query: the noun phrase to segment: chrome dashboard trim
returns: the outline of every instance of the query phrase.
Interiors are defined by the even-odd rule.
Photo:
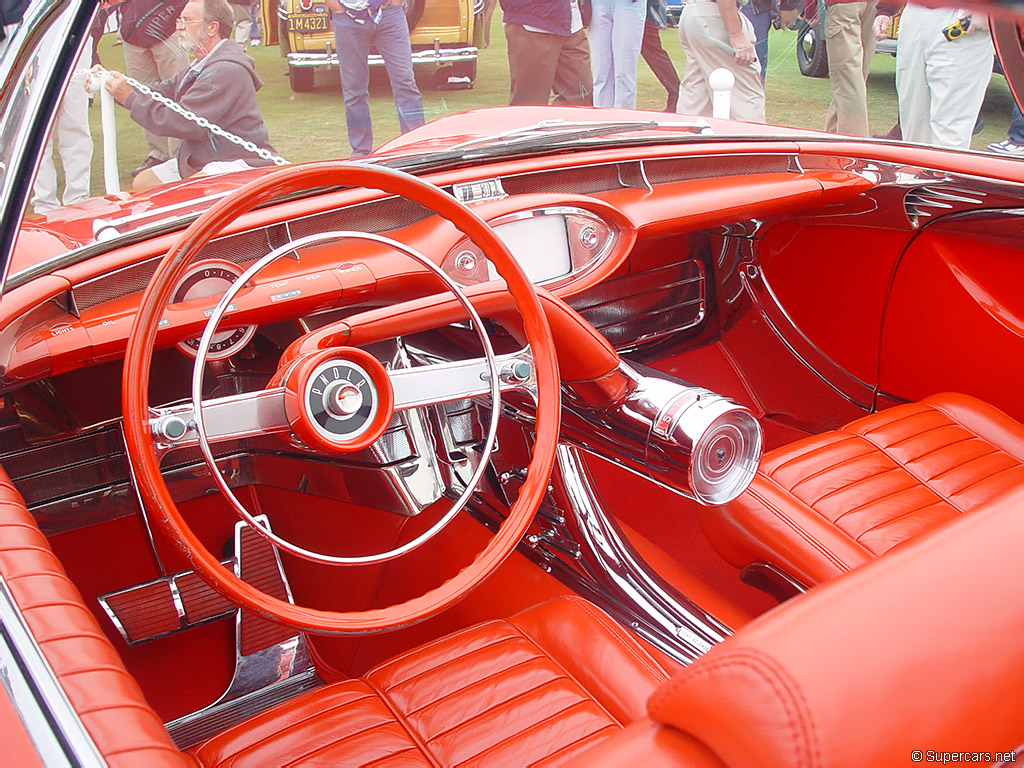
[[[12,702],[44,765],[92,766],[106,766],[105,762],[28,627],[2,575],[0,575],[0,674],[4,687]]]

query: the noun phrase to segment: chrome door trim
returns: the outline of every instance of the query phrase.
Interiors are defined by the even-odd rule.
[[[27,625],[2,575],[0,575],[0,679],[45,766],[106,766],[104,760]]]

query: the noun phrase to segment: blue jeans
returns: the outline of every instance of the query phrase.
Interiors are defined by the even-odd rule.
[[[761,67],[760,78],[763,86],[765,80],[768,61],[768,36],[772,25],[771,10],[755,11],[753,2],[748,2],[739,9],[752,23],[756,38],[754,45],[756,54]]]
[[[423,100],[414,79],[408,26],[402,5],[383,5],[378,22],[367,12],[351,15],[347,13],[333,13],[332,20],[345,107],[346,125],[353,158],[369,154],[373,147],[373,135],[369,105],[369,67],[367,58],[372,43],[384,60],[402,133],[424,124]]]
[[[1008,139],[1015,144],[1024,145],[1024,117],[1016,104],[1013,107],[1013,113],[1008,130]]]

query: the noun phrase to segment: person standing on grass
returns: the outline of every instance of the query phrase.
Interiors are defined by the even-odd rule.
[[[875,19],[876,0],[825,0],[825,34],[832,98],[826,118],[826,131],[857,136],[869,136],[866,84],[876,45]]]
[[[554,94],[554,104],[591,106],[593,97],[593,79],[590,60],[590,51],[581,11],[577,0],[501,0],[510,72],[510,105],[547,105]]]
[[[983,103],[992,70],[994,49],[985,15],[952,8],[928,8],[910,3],[906,6],[901,17],[896,65],[896,82],[902,138],[907,141],[957,149],[969,149],[974,128]]]
[[[593,74],[593,105],[597,107],[636,108],[636,72],[644,31],[647,9],[646,0],[592,0],[589,33]]]
[[[999,142],[992,143],[987,145],[988,150],[1001,154],[1020,157],[1024,157],[1024,117],[1018,107],[1014,103],[1011,121],[1007,133],[1007,139]]]
[[[712,72],[720,68],[727,68],[735,76],[735,86],[732,94],[731,115],[733,119],[751,122],[765,122],[765,97],[760,75],[760,68],[754,46],[754,32],[750,21],[737,8],[736,0],[692,0],[685,5],[679,24],[679,38],[687,59],[681,83],[677,112],[694,115],[712,116],[712,94],[708,79]]]
[[[369,103],[369,51],[372,44],[383,58],[397,112],[400,132],[404,133],[424,124],[424,111],[422,97],[415,81],[408,25],[401,0],[327,0],[327,6],[331,12],[345,111],[347,132],[353,159],[368,155],[373,149],[373,133]]]
[[[647,0],[647,15],[641,47],[641,55],[653,73],[667,92],[666,112],[672,113],[676,112],[679,93],[680,79],[670,58],[661,43],[660,32],[668,27],[666,0]]]

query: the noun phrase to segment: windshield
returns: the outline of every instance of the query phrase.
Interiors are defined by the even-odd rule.
[[[618,144],[713,142],[725,136],[793,136],[825,131],[1024,157],[1024,130],[983,14],[943,11],[953,21],[936,30],[958,54],[971,45],[970,83],[954,94],[969,130],[924,132],[909,107],[914,74],[907,69],[914,35],[937,24],[939,11],[908,10],[875,18],[864,109],[862,124],[843,117],[842,96],[830,74],[824,24],[813,3],[795,10],[753,12],[741,17],[752,48],[737,44],[728,51],[736,75],[723,110],[716,82],[693,84],[709,44],[695,37],[691,9],[648,2],[648,14],[637,22],[636,74],[623,88],[609,72],[603,20],[571,18],[567,29],[538,31],[517,22],[518,2],[475,3],[471,0],[428,0],[408,5],[311,0],[277,0],[235,5],[218,0],[132,0],[81,6],[49,0],[30,5],[21,22],[4,26],[2,165],[5,207],[19,204],[21,226],[5,228],[3,248],[9,254],[15,237],[32,238],[34,247],[7,261],[15,286],[46,272],[69,252],[99,253],[103,242],[181,226],[227,192],[276,165],[349,158],[419,172],[514,156]],[[568,51],[580,34],[589,38],[589,65],[554,72],[546,82],[529,56],[557,44]],[[485,108],[539,103],[538,87],[557,105],[488,112]],[[66,58],[71,74],[52,94],[46,89]],[[87,32],[79,47],[69,47],[74,24]],[[403,44],[393,48],[383,30],[397,30]],[[712,115],[725,114],[752,122],[721,122]],[[33,114],[41,132],[27,128]],[[1015,29],[1005,40],[1021,40]]]

